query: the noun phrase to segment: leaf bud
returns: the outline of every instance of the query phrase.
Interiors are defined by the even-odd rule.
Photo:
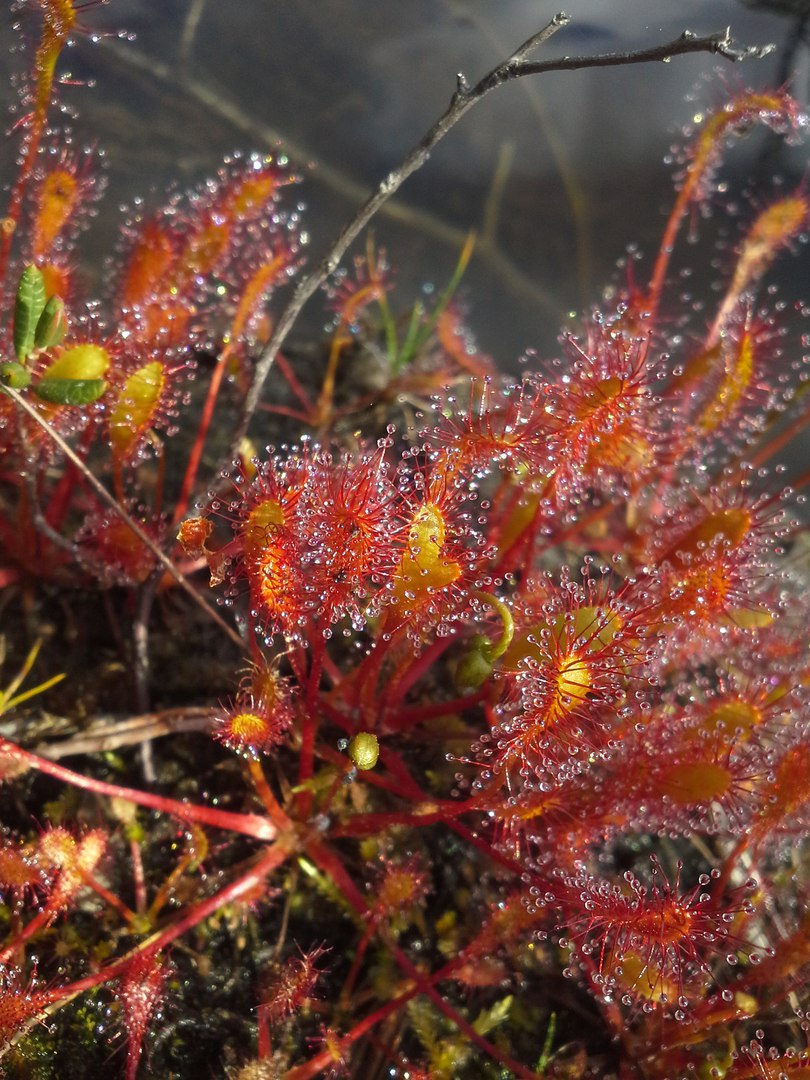
[[[481,687],[490,675],[492,671],[492,645],[486,636],[481,634],[475,634],[471,640],[467,651],[462,655],[457,664],[454,675],[455,686],[459,692],[474,691]]]
[[[362,771],[370,770],[376,765],[379,754],[379,743],[375,734],[367,732],[359,732],[349,741],[347,749],[349,756],[356,768]]]

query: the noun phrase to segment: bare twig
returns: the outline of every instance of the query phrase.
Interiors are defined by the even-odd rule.
[[[542,30],[528,39],[506,60],[493,69],[472,87],[461,73],[457,78],[457,88],[446,110],[398,167],[389,173],[341,231],[325,257],[316,268],[300,281],[293,295],[277,321],[270,339],[258,358],[254,377],[232,445],[234,457],[259,403],[263,387],[277,354],[307,301],[338,267],[345,252],[380,209],[402,185],[407,178],[424,165],[434,148],[465,114],[486,95],[501,85],[526,76],[558,71],[668,61],[675,56],[702,52],[718,55],[733,61],[762,56],[773,50],[773,46],[735,48],[728,29],[702,37],[685,30],[676,40],[643,50],[561,58],[532,63],[525,58],[571,20],[568,16],[560,12]]]
[[[263,145],[275,152],[280,146],[294,162],[310,162],[315,179],[341,198],[356,204],[367,197],[368,189],[345,172],[319,159],[311,149],[290,139],[287,135],[247,115],[225,91],[210,80],[195,79],[190,73],[167,64],[132,47],[110,39],[98,43],[120,63],[147,77],[151,86],[157,81],[164,83],[174,94],[178,90],[241,133],[254,145]],[[550,315],[558,316],[560,312],[552,297],[497,246],[482,238],[475,253],[507,287]],[[468,231],[457,227],[427,209],[392,198],[379,211],[391,221],[423,234],[456,251],[463,247]]]
[[[212,731],[217,712],[207,706],[172,709],[125,718],[100,717],[86,730],[69,738],[40,744],[35,749],[35,753],[52,761],[71,756],[115,751],[125,746],[140,745],[148,741],[165,736],[186,733]]]
[[[28,491],[29,502],[31,509],[32,519],[36,530],[49,539],[51,543],[58,548],[74,556],[74,550],[72,544],[52,527],[43,513],[39,500],[36,477],[33,470],[26,468],[22,474]]]
[[[3,386],[2,391],[10,396],[18,406],[41,428],[45,431],[48,437],[75,466],[97,495],[138,538],[176,582],[193,600],[240,648],[244,650],[244,643],[235,630],[202,597],[165,553],[157,542],[143,530],[127,511],[103,485],[74,450],[19,392],[7,386]]]
[[[141,713],[148,712],[150,699],[149,688],[151,661],[149,642],[149,622],[153,603],[160,580],[163,574],[162,570],[158,569],[151,574],[146,582],[140,587],[135,617],[132,628],[133,678],[136,706]],[[141,761],[145,781],[150,784],[156,783],[156,775],[151,740],[145,740],[141,745],[140,751]]]

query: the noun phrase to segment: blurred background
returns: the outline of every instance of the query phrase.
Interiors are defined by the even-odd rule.
[[[447,281],[468,229],[478,230],[479,244],[463,285],[471,325],[483,347],[507,368],[529,346],[553,352],[559,328],[571,311],[587,311],[617,274],[616,263],[631,242],[651,259],[672,197],[674,167],[664,160],[693,116],[745,85],[779,85],[787,79],[798,98],[807,101],[810,54],[802,36],[810,24],[810,0],[753,3],[719,0],[568,0],[572,22],[544,47],[538,58],[640,48],[670,41],[687,28],[700,35],[730,27],[740,45],[775,43],[772,56],[735,65],[708,55],[674,58],[671,63],[543,75],[501,88],[470,112],[373,225],[396,270],[402,305],[409,305],[423,286]],[[445,108],[461,71],[472,83],[549,20],[558,6],[533,0],[240,0],[116,0],[85,12],[82,23],[95,33],[127,31],[133,38],[79,35],[64,62],[74,80],[93,80],[95,89],[67,86],[62,97],[79,112],[74,124],[80,142],[92,137],[106,152],[110,188],[91,236],[83,242],[91,272],[114,247],[120,205],[142,194],[157,204],[173,186],[189,187],[215,172],[226,152],[284,148],[306,179],[292,194],[306,204],[311,259],[318,257],[379,178],[396,165]],[[755,133],[730,158],[728,182],[736,198],[747,187],[759,198],[777,175],[789,186],[806,174],[806,147],[784,149]],[[699,282],[712,285],[722,269],[699,244],[686,258]],[[787,260],[783,288],[807,292],[808,263]],[[735,232],[724,201],[700,230],[712,243],[719,231]],[[320,325],[324,312],[314,300],[302,325]]]

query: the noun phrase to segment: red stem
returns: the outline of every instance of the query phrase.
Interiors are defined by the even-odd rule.
[[[260,840],[269,841],[276,839],[277,829],[270,821],[257,815],[236,813],[182,802],[84,776],[56,763],[40,757],[0,736],[0,759],[5,755],[16,761],[20,761],[40,772],[82,789],[114,798],[118,798],[186,820],[234,832]]]
[[[433,986],[433,980],[416,968],[404,952],[392,943],[386,942],[401,969],[417,983],[419,990],[431,999],[438,1009],[476,1045],[495,1061],[507,1068],[523,1080],[535,1080],[536,1074],[504,1053],[477,1032],[471,1024],[449,1004]],[[358,915],[367,918],[368,906],[351,879],[337,856],[325,846],[311,845],[307,850],[310,855],[328,874]]]
[[[389,828],[400,826],[414,828],[424,827],[441,822],[446,823],[453,817],[469,811],[470,807],[462,802],[442,809],[421,814],[417,813],[401,812],[357,814],[350,818],[344,824],[333,827],[330,831],[330,837],[360,837],[378,834]]]
[[[345,1008],[349,1001],[366,952],[372,936],[376,930],[376,920],[372,918],[369,922],[357,946],[352,964],[340,994],[339,1000],[341,1007]]]
[[[136,956],[143,953],[157,953],[212,914],[255,889],[269,874],[286,860],[290,853],[290,849],[280,842],[271,847],[254,863],[253,867],[219,892],[195,905],[182,917],[165,929],[140,944],[124,957],[94,973],[64,987],[54,989],[54,1001],[66,1000],[115,978],[124,973],[131,965]]]
[[[80,475],[75,465],[70,461],[66,461],[63,472],[55,486],[44,515],[47,523],[57,531],[61,529],[70,506]],[[91,424],[84,430],[77,453],[86,455],[97,433],[97,429]]]
[[[449,700],[431,705],[412,706],[386,718],[385,729],[392,731],[401,731],[414,726],[424,721],[461,712],[479,703],[486,695],[486,686],[474,693],[463,697]]]
[[[265,1061],[271,1057],[272,1051],[272,1045],[267,1014],[267,1005],[260,1003],[257,1009],[257,1026],[258,1030],[257,1039],[257,1055],[260,1061]]]
[[[750,459],[751,466],[755,468],[759,467],[791,441],[795,437],[806,429],[810,410],[810,402],[808,402],[802,410],[783,431],[768,440]]]
[[[85,884],[94,891],[116,910],[118,911],[127,923],[131,923],[136,917],[135,913],[117,896],[113,893],[105,886],[91,875],[87,874],[82,874],[82,878]]]
[[[226,367],[233,351],[226,345],[219,355],[211,380],[194,443],[192,447],[173,517],[173,524],[177,525],[185,515],[192,489],[194,485],[208,432],[213,416]]]
[[[129,844],[134,883],[135,909],[139,915],[144,915],[147,909],[147,898],[146,885],[143,862],[140,846],[136,839],[131,839]]]
[[[267,813],[269,818],[280,832],[290,829],[292,823],[276,799],[270,787],[259,759],[252,758],[248,762],[248,771],[257,793]]]
[[[314,405],[309,396],[303,388],[297,378],[290,364],[280,351],[275,356],[275,363],[288,383],[291,389],[303,407],[308,417],[312,417],[314,412]]]
[[[314,760],[318,721],[317,700],[323,666],[323,660],[326,648],[326,639],[321,634],[315,640],[307,683],[302,731],[302,741],[299,762],[299,785],[305,785],[314,775]],[[308,819],[312,804],[312,792],[307,788],[299,794],[299,804],[302,820]]]
[[[414,987],[385,1004],[356,1024],[341,1040],[341,1047],[347,1047],[358,1040],[380,1022],[398,1011],[401,1007],[420,993],[419,987]],[[284,1080],[308,1080],[335,1063],[330,1048],[321,1051],[307,1062],[289,1070],[284,1075]]]
[[[651,322],[658,311],[666,270],[670,265],[670,261],[680,225],[684,218],[702,172],[693,167],[687,173],[683,186],[679,190],[666,225],[658,252],[658,257],[653,268],[647,295],[643,301],[643,309],[647,315],[647,320]]]
[[[25,943],[54,918],[55,913],[47,905],[37,913],[31,921],[0,950],[0,964],[5,964]]]
[[[386,707],[398,706],[404,698],[410,688],[429,671],[442,655],[453,643],[454,638],[438,638],[408,665],[402,675],[397,674],[390,682],[388,690],[384,696],[384,703]]]

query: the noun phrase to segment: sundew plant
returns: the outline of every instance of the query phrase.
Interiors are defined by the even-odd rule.
[[[125,216],[97,296],[86,295],[78,242],[102,191],[98,151],[77,146],[57,107],[84,92],[59,83],[62,47],[83,30],[84,6],[67,0],[28,0],[17,7],[27,64],[6,141],[17,157],[0,222],[0,568],[3,676],[0,692],[0,1068],[7,1077],[123,1076],[268,1078],[796,1078],[810,1076],[806,1010],[810,955],[806,837],[810,807],[808,600],[802,501],[807,472],[785,487],[779,459],[807,424],[805,341],[769,276],[805,238],[810,208],[804,184],[743,199],[716,179],[735,142],[756,126],[798,141],[808,122],[786,90],[727,90],[683,135],[674,169],[674,195],[658,248],[622,264],[600,303],[560,338],[556,355],[527,355],[520,378],[507,377],[477,348],[470,328],[487,299],[457,293],[475,242],[470,238],[447,285],[408,306],[394,289],[394,272],[371,238],[341,267],[347,245],[471,105],[504,82],[566,68],[648,62],[702,50],[740,60],[727,35],[683,37],[640,53],[536,61],[536,52],[569,20],[560,15],[473,87],[460,77],[448,111],[342,232],[322,266],[308,267],[295,168],[283,154],[235,157],[194,190],[140,199]],[[712,237],[710,208],[735,199],[734,236],[719,247],[717,290],[688,298],[670,260],[691,231]],[[329,328],[309,349],[287,345],[300,308],[318,291]]]

